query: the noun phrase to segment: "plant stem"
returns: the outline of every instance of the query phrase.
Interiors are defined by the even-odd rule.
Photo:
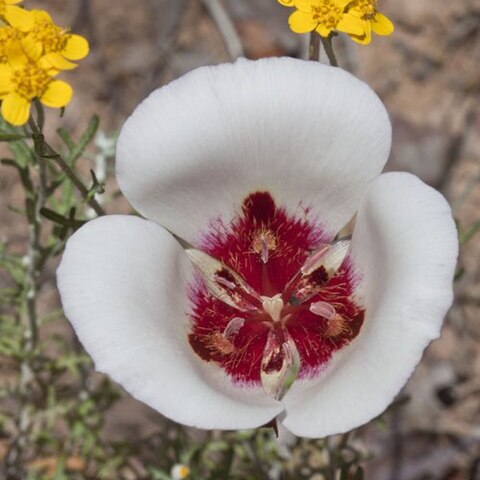
[[[336,56],[333,47],[333,36],[331,33],[327,38],[323,37],[321,37],[322,43],[328,58],[331,66],[333,66],[338,67],[338,64]]]
[[[233,60],[244,55],[242,42],[237,33],[234,25],[221,1],[217,0],[200,0],[204,7],[209,13],[212,19],[215,23],[221,35],[229,54],[232,60]]]
[[[334,443],[334,438],[329,436],[326,440],[328,454],[329,456],[329,460],[328,477],[327,475],[328,480],[336,480],[337,458],[337,451],[336,446]]]
[[[42,247],[41,242],[41,218],[40,211],[46,203],[47,175],[45,160],[37,153],[37,160],[39,168],[38,183],[36,189],[32,183],[31,190],[27,192],[26,204],[27,218],[29,222],[29,233],[26,274],[25,278],[26,304],[26,314],[23,349],[23,358],[20,368],[19,390],[20,398],[20,407],[16,423],[18,431],[15,441],[11,445],[5,459],[7,478],[11,479],[24,478],[21,465],[22,459],[22,453],[27,447],[29,434],[33,424],[32,414],[30,405],[31,395],[31,384],[36,380],[34,371],[31,364],[32,358],[38,343],[38,324],[37,301],[39,284],[38,282],[41,266]],[[39,124],[35,124],[35,133],[41,135],[43,126],[43,116],[39,114],[40,119]],[[33,204],[28,199],[34,198]]]
[[[309,60],[314,61],[319,61],[320,59],[320,36],[317,32],[313,31],[310,34]]]
[[[42,160],[46,159],[50,159],[56,162],[56,163],[72,182],[88,205],[100,216],[106,215],[103,209],[93,196],[91,196],[88,189],[76,175],[74,171],[66,162],[46,141],[36,122],[30,117],[29,124],[32,130],[37,153]],[[41,164],[40,159],[38,164]]]
[[[54,160],[61,169],[67,176],[78,190],[83,198],[90,207],[95,211],[98,216],[102,216],[106,214],[104,210],[96,200],[95,198],[91,197],[88,190],[77,176],[73,170],[58,153],[53,150],[49,145],[45,143],[45,145],[50,151],[47,158]]]

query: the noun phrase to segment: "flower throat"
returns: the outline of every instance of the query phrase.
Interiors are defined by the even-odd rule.
[[[319,226],[308,220],[291,216],[282,208],[278,208],[269,192],[257,192],[248,196],[243,202],[241,214],[229,226],[217,221],[206,236],[202,250],[186,250],[197,272],[196,281],[191,285],[190,298],[192,302],[190,344],[194,351],[206,362],[215,362],[237,383],[251,385],[260,384],[269,395],[278,399],[284,391],[289,375],[297,371],[300,378],[315,376],[327,365],[334,353],[349,344],[358,334],[364,319],[364,311],[355,301],[354,290],[358,280],[347,254],[350,242],[343,240],[332,243]]]

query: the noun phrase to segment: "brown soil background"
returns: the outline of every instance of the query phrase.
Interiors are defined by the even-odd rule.
[[[411,171],[443,192],[452,204],[459,225],[465,228],[480,218],[480,0],[380,0],[380,8],[396,23],[396,33],[390,38],[376,37],[370,47],[359,47],[345,39],[338,40],[340,64],[368,82],[385,102],[393,123],[394,141],[388,169]],[[197,0],[25,0],[26,6],[43,8],[49,11],[59,24],[72,25],[73,30],[86,36],[92,44],[92,53],[76,71],[64,75],[75,87],[75,96],[62,121],[63,126],[78,134],[92,113],[100,114],[102,130],[109,132],[117,130],[137,103],[155,88],[198,66],[228,61],[228,53],[214,23]],[[466,272],[456,286],[457,300],[448,317],[441,339],[432,344],[406,389],[412,397],[409,403],[394,414],[389,429],[368,428],[363,431],[364,443],[373,450],[374,457],[369,466],[368,479],[480,479],[480,234],[463,248],[460,261]],[[287,29],[288,11],[273,0],[226,0],[225,3],[250,58],[277,55],[301,56],[305,49],[305,41]],[[105,435],[118,438],[136,438],[151,434],[161,422],[157,414],[126,396],[109,415]],[[0,234],[20,251],[26,243],[27,227],[7,206],[21,204],[23,194],[14,174],[0,165]],[[41,309],[47,311],[59,305],[54,280],[55,264],[47,270],[41,295]],[[108,213],[129,210],[125,201],[107,204]],[[52,143],[58,118],[50,111],[48,124]],[[116,188],[112,180],[107,186],[111,194]]]

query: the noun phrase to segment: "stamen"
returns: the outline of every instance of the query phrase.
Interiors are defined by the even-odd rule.
[[[324,336],[332,338],[335,338],[342,334],[351,333],[351,329],[348,327],[346,319],[342,315],[336,314],[333,318],[328,319],[325,331],[324,332]]]
[[[332,319],[336,315],[336,311],[334,307],[330,304],[325,302],[316,302],[311,304],[309,308],[310,312],[314,313],[315,314],[328,319]]]
[[[262,359],[261,370],[261,381],[263,389],[267,394],[276,399],[280,397],[290,369],[294,364],[298,356],[295,344],[293,340],[287,331],[270,331],[265,346]]]
[[[330,244],[323,245],[309,256],[301,268],[301,273],[305,276],[310,274],[321,266],[324,257],[330,248]]]
[[[236,286],[234,282],[231,282],[229,281],[225,278],[217,274],[214,275],[215,280],[218,284],[222,285],[230,289],[234,289]]]
[[[323,266],[329,275],[332,276],[340,267],[345,259],[349,248],[350,242],[349,240],[341,240],[329,245],[323,245],[308,258],[300,270],[304,276],[309,275],[322,266]]]
[[[268,262],[269,254],[269,250],[268,245],[265,239],[263,238],[261,238],[261,258],[263,263],[267,263]]]
[[[346,319],[337,313],[334,307],[330,303],[320,301],[311,304],[309,310],[313,313],[319,316],[323,317],[327,319],[326,327],[323,333],[325,337],[330,337],[334,338],[344,333],[348,333],[350,329],[347,325]]]
[[[201,275],[209,292],[216,298],[220,300],[224,303],[243,312],[259,310],[256,304],[260,306],[261,300],[258,294],[236,273],[221,262],[207,254],[199,250],[193,249],[186,249],[186,253],[196,269]]]
[[[211,334],[207,338],[207,347],[211,350],[215,352],[219,353],[223,355],[228,355],[234,352],[235,348],[232,342],[226,338],[224,335],[217,331]]]
[[[234,317],[228,324],[223,334],[224,337],[228,340],[232,337],[238,333],[245,323],[245,319],[238,317]]]
[[[252,244],[253,251],[260,255],[261,260],[265,264],[268,262],[270,253],[268,252],[276,250],[277,246],[277,239],[275,235],[272,231],[268,230],[262,230],[254,236]]]

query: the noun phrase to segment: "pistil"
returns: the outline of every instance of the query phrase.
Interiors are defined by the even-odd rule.
[[[280,322],[281,315],[284,305],[284,303],[281,297],[281,294],[277,294],[272,297],[262,297],[263,303],[262,301],[262,306],[265,312],[268,313],[274,322]]]

